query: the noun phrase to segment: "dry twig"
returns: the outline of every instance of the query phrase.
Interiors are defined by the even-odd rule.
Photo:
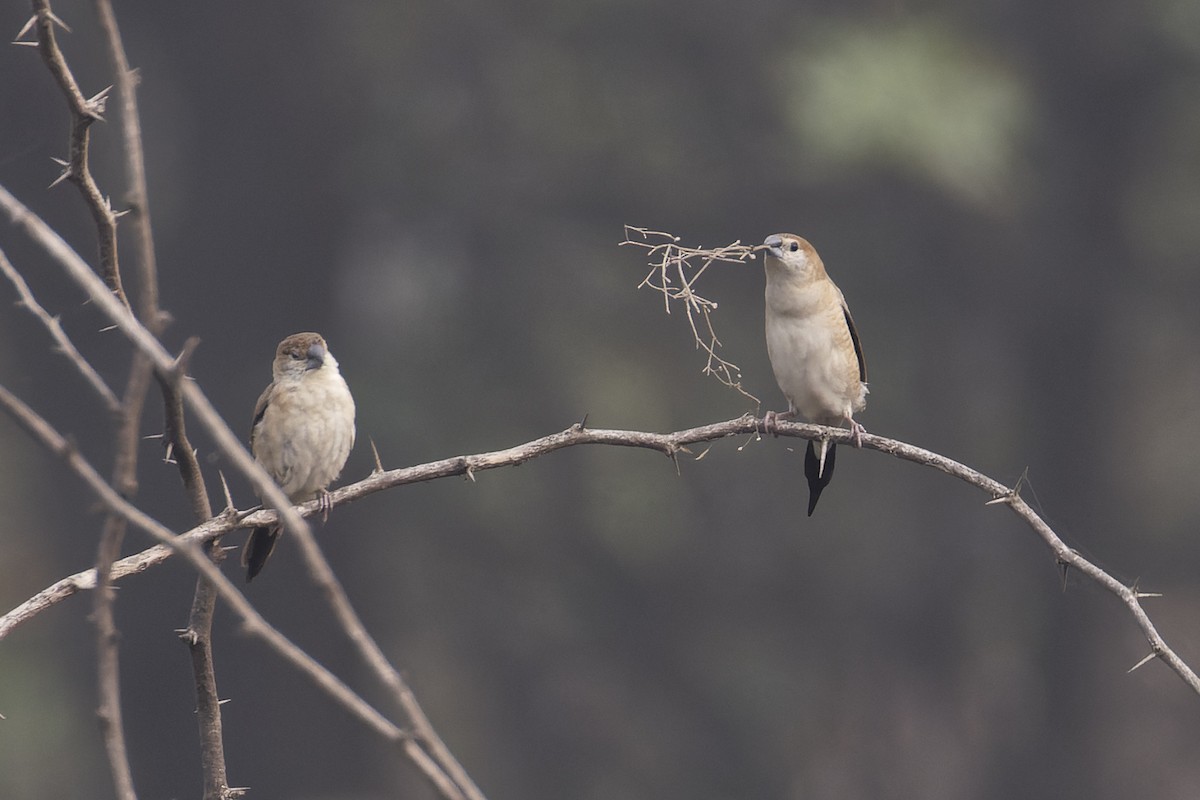
[[[646,249],[651,269],[637,288],[648,287],[662,294],[666,313],[671,314],[673,300],[682,303],[697,348],[705,352],[707,358],[702,373],[713,376],[724,385],[734,389],[760,406],[761,401],[742,387],[739,367],[719,355],[717,351],[722,345],[714,330],[711,317],[719,305],[695,291],[695,282],[714,263],[721,262],[743,264],[755,258],[754,253],[762,246],[747,246],[737,241],[729,245],[713,249],[683,247],[678,244],[680,238],[668,233],[628,225],[624,225],[625,239],[620,244]]]
[[[365,703],[347,687],[261,619],[245,599],[209,561],[197,567],[192,550],[180,543],[181,549],[206,578],[214,582],[220,596],[238,612],[257,617],[260,623],[255,625],[279,652],[324,686],[376,730],[391,739],[402,742],[403,751],[448,800],[466,799],[459,787],[421,745],[398,729]],[[85,292],[91,300],[153,365],[159,375],[173,373],[176,362],[153,335],[111,294],[83,260],[55,231],[0,185],[0,203],[14,223],[25,230],[64,270]],[[178,389],[185,403],[214,441],[218,449],[251,483],[259,495],[278,511],[270,515],[273,522],[280,522],[298,538],[311,538],[311,529],[274,481],[254,459],[195,382],[179,381]],[[162,528],[144,525],[145,515],[123,500],[115,506],[102,496],[111,509],[126,516],[134,524],[161,540]],[[224,530],[244,526],[240,522]],[[258,513],[244,522],[262,516]],[[318,510],[314,500],[312,511]]]
[[[90,98],[84,97],[56,41],[55,26],[66,27],[51,9],[48,0],[33,0],[34,24],[38,50],[67,101],[71,119],[68,159],[59,161],[64,169],[57,182],[66,179],[77,186],[93,218],[97,231],[101,269],[108,289],[126,308],[130,307],[121,282],[117,242],[117,217],[108,198],[100,192],[89,167],[90,125],[103,118],[109,87]],[[118,637],[113,610],[114,594],[110,585],[110,569],[117,556],[128,524],[122,516],[110,513],[105,521],[97,547],[96,570],[98,578],[92,618],[97,634],[97,677],[99,704],[97,709],[117,797],[121,800],[137,800],[124,733],[120,694]],[[148,371],[134,367],[115,415],[117,422],[113,483],[124,496],[131,496],[136,491],[137,435],[148,385]]]
[[[390,721],[343,682],[268,623],[224,574],[208,558],[194,537],[178,536],[119,495],[71,443],[25,403],[0,386],[0,406],[37,441],[64,461],[110,511],[157,540],[185,560],[212,584],[219,595],[241,619],[247,632],[258,637],[350,712],[387,741],[397,743],[447,800],[467,800],[455,784],[408,733]]]
[[[100,398],[109,413],[115,415],[121,413],[121,402],[106,383],[104,379],[76,348],[56,316],[50,314],[38,301],[24,279],[0,249],[0,270],[15,287],[20,298],[18,304],[26,309],[37,318],[47,330],[55,343],[54,349],[66,357],[76,368]]]

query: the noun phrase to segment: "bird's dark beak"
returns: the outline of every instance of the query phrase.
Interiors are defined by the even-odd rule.
[[[767,237],[764,241],[764,247],[768,248],[770,253],[777,258],[782,258],[783,254],[782,246],[784,241],[780,235],[776,234]]]
[[[313,343],[308,350],[308,356],[306,364],[306,370],[319,369],[323,364],[326,353],[326,349],[322,345]]]

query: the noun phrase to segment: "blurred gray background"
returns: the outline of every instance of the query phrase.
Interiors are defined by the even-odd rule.
[[[357,398],[360,440],[342,480],[368,473],[372,438],[389,468],[508,446],[563,429],[587,414],[590,426],[666,431],[735,417],[755,407],[708,377],[681,315],[665,316],[659,296],[635,288],[646,270],[641,252],[617,247],[624,223],[659,227],[705,247],[792,231],[812,240],[853,307],[872,372],[866,429],[931,448],[1012,484],[1028,467],[1031,499],[1068,542],[1123,580],[1166,595],[1146,605],[1181,657],[1200,665],[1200,313],[1200,5],[1193,1],[735,2],[689,1],[117,3],[126,49],[143,76],[140,97],[169,347],[201,336],[192,371],[237,430],[245,429],[280,338],[313,329],[326,335]],[[574,448],[510,469],[390,491],[336,510],[319,535],[354,601],[454,751],[490,798],[1193,798],[1200,794],[1200,700],[1159,662],[1126,675],[1149,647],[1115,599],[1073,573],[1063,586],[1049,551],[1010,514],[964,484],[877,453],[846,451],[814,517],[806,518],[800,447],[785,439],[721,442],[699,463],[617,448]],[[232,782],[268,799],[429,797],[417,773],[219,612],[215,648]],[[105,798],[112,794],[96,724],[90,599],[84,595],[39,616],[0,645],[0,797]],[[128,736],[141,797],[197,797],[200,784],[189,658],[172,631],[185,624],[194,575],[175,562],[121,583],[118,604]],[[76,479],[0,418],[0,604],[5,609],[92,561],[101,518]],[[68,137],[66,108],[34,49],[0,47],[0,180],[94,259],[94,233],[74,187],[49,189]],[[111,461],[108,419],[5,283],[0,292],[0,381],[40,409],[107,474]],[[248,594],[272,622],[374,700],[383,700],[331,622],[287,540]],[[767,408],[783,408],[763,346],[761,265],[715,267],[701,279],[729,357]],[[128,349],[51,263],[5,225],[0,244],[115,387],[125,384]],[[53,4],[74,30],[60,40],[86,94],[112,83],[90,3]],[[191,527],[176,474],[150,440],[142,451],[140,503],[168,526]],[[122,187],[114,124],[94,128],[94,172],[119,205]],[[29,6],[11,1],[0,10],[0,32],[15,37]],[[224,465],[197,434],[211,489]],[[150,403],[144,433],[160,431],[161,409]],[[240,479],[231,486],[242,508],[256,501]]]

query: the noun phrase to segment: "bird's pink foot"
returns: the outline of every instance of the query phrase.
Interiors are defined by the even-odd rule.
[[[862,437],[866,432],[864,427],[859,423],[850,418],[848,420],[853,440],[854,445],[857,449],[862,447]]]
[[[786,420],[794,416],[795,412],[791,410],[784,412],[767,411],[764,416],[763,421],[763,432],[774,436],[778,436],[777,422],[782,419]]]
[[[323,489],[318,496],[318,510],[321,511],[323,524],[327,522],[330,511],[332,507],[331,495],[328,491]]]

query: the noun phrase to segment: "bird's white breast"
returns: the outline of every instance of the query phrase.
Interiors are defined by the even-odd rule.
[[[254,443],[255,456],[293,502],[302,502],[314,498],[340,474],[355,440],[354,401],[339,372],[322,368],[302,376],[299,380],[277,383],[256,432]]]
[[[817,423],[837,425],[865,406],[866,385],[859,380],[859,365],[843,308],[840,291],[827,279],[802,286],[785,286],[768,275],[766,313],[766,336],[769,356],[778,383],[793,409],[806,419]]]

